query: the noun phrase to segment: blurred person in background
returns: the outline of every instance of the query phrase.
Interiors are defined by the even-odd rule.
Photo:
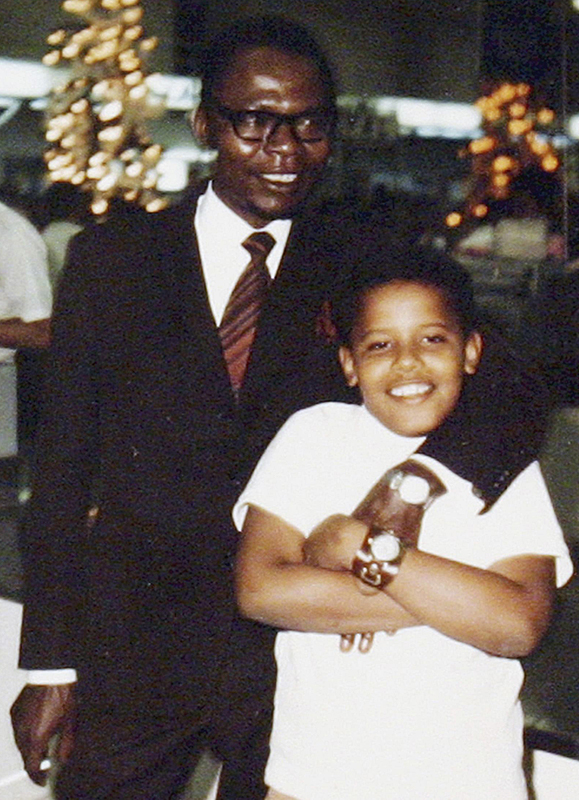
[[[17,380],[16,355],[24,352],[37,353],[48,346],[50,337],[50,319],[52,307],[52,296],[48,275],[46,246],[34,225],[19,212],[6,203],[0,202],[0,452],[3,457],[17,455],[19,438],[22,451],[26,451],[30,441],[27,415],[35,412],[24,402],[27,394],[36,401],[41,388],[27,383],[28,376],[21,373]],[[20,401],[17,405],[17,382]],[[18,422],[21,426],[18,436]]]

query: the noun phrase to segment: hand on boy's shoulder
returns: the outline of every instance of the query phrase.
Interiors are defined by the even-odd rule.
[[[329,517],[314,528],[310,535],[304,542],[304,558],[306,564],[336,571],[350,571],[353,559],[357,551],[361,546],[367,533],[368,528],[365,524],[346,515],[337,514]]]

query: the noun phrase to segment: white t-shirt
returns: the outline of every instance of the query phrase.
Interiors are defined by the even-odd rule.
[[[283,631],[276,639],[278,674],[270,758],[266,773],[266,784],[299,800],[518,800],[527,797],[521,763],[523,716],[518,698],[523,674],[518,660],[492,656],[425,626],[401,630],[393,636],[377,633],[370,653],[340,652],[338,635]],[[424,440],[400,437],[382,426],[364,407],[326,402],[293,415],[270,444],[234,511],[235,523],[241,528],[247,504],[260,506],[301,530],[306,535],[331,513],[350,513],[388,468],[408,458]],[[518,477],[487,514],[479,515],[483,503],[472,494],[472,485],[429,458],[418,457],[442,478],[448,490],[425,514],[419,546],[426,551],[484,568],[503,558],[529,552],[556,556],[558,585],[568,581],[573,568],[537,463],[532,464]]]
[[[47,251],[41,236],[31,223],[22,215],[0,202],[0,320],[18,318],[25,322],[29,322],[49,318],[52,310],[52,297],[48,274]],[[12,360],[14,350],[0,347],[0,362]]]

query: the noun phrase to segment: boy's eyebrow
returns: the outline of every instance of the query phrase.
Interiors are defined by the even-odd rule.
[[[422,327],[441,327],[453,330],[461,327],[458,322],[446,322],[436,322],[424,323],[419,326]]]
[[[444,328],[450,330],[460,330],[460,324],[457,322],[449,322],[437,321],[435,322],[420,323],[417,327],[421,328],[438,327]],[[384,327],[385,328],[378,327],[376,328],[371,328],[363,331],[362,335],[365,336],[378,333],[390,333],[391,329]]]

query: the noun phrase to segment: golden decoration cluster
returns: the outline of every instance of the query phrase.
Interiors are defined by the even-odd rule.
[[[156,191],[157,177],[156,167],[162,154],[161,146],[152,142],[147,134],[146,121],[163,112],[162,105],[151,97],[146,81],[145,58],[158,45],[155,37],[145,37],[142,23],[143,9],[139,0],[63,0],[62,10],[85,19],[86,26],[74,32],[58,29],[48,36],[47,41],[51,48],[42,61],[49,66],[66,65],[69,70],[68,81],[52,90],[46,127],[46,139],[49,145],[45,158],[51,182],[69,182],[93,193],[91,208],[95,215],[105,215],[114,196],[137,203],[152,213],[167,206],[167,201]]]
[[[452,211],[446,218],[447,227],[458,227],[467,218],[483,219],[488,212],[488,203],[493,200],[503,200],[511,195],[513,181],[527,166],[536,165],[546,172],[556,173],[560,165],[560,159],[551,142],[550,131],[554,128],[556,116],[553,110],[535,101],[530,84],[504,82],[489,94],[480,97],[476,103],[481,112],[483,135],[469,144],[458,155],[471,161],[472,185],[463,211]]]

